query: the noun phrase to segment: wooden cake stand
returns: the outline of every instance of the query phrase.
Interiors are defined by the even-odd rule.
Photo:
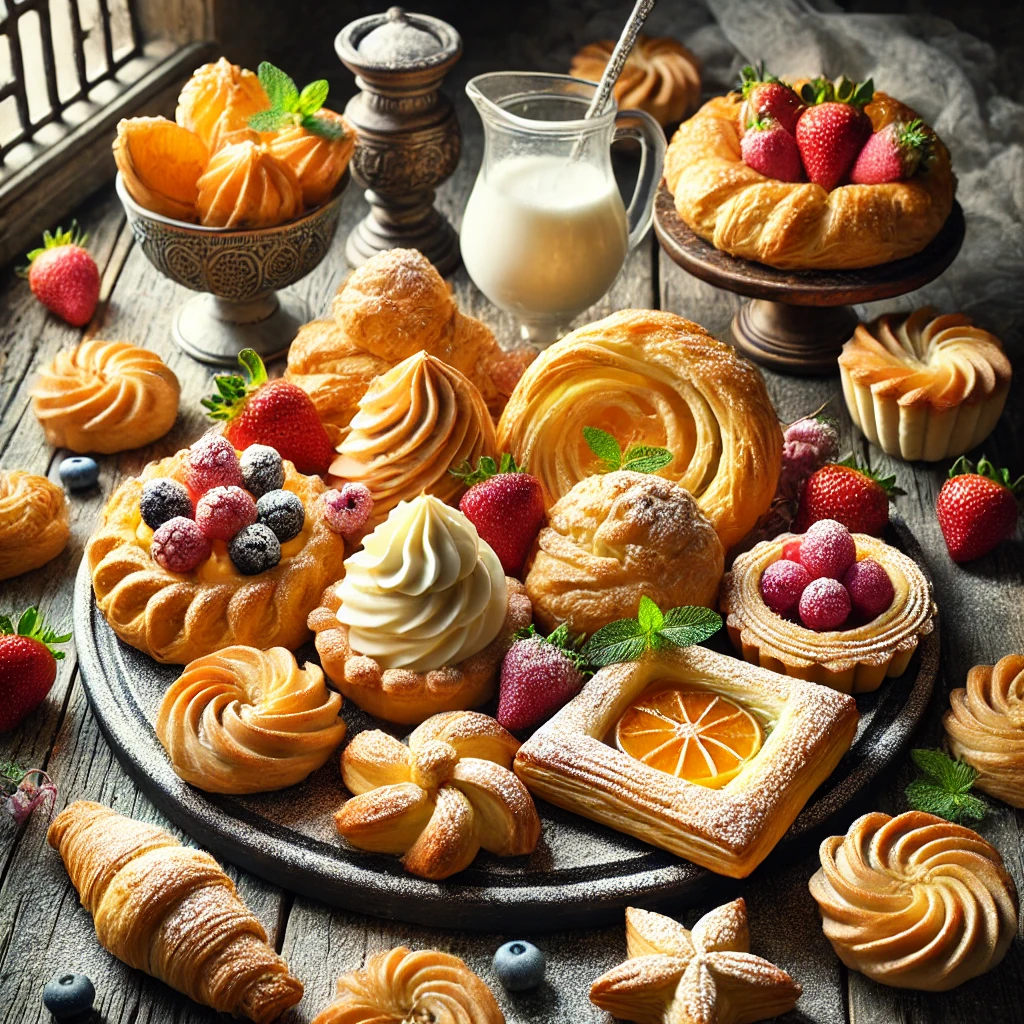
[[[856,270],[788,271],[728,255],[696,235],[678,216],[672,195],[663,179],[655,199],[654,228],[664,250],[680,267],[709,284],[752,298],[733,318],[732,330],[736,347],[753,361],[774,371],[800,375],[822,375],[836,372],[836,361],[843,345],[850,337],[859,319],[851,305],[904,295],[934,280],[955,260],[966,233],[963,211],[957,202],[941,231],[924,250],[910,257],[873,267]]]

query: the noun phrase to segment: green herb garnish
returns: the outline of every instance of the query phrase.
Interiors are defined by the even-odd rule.
[[[623,451],[617,439],[611,434],[598,428],[585,426],[583,430],[584,439],[592,452],[601,462],[604,473],[622,470],[652,474],[665,467],[673,458],[673,454],[665,448],[648,445],[634,445]]]
[[[309,131],[331,141],[335,141],[345,134],[340,124],[318,115],[327,99],[329,87],[327,80],[317,80],[307,85],[300,91],[292,78],[271,63],[264,61],[258,67],[259,80],[271,103],[270,109],[253,114],[248,121],[249,127],[260,132],[278,131],[298,124]]]
[[[909,784],[904,791],[912,809],[929,813],[960,824],[970,821],[976,822],[982,820],[987,812],[987,804],[970,792],[978,774],[975,768],[966,762],[952,759],[938,749],[918,749],[911,750],[911,758],[921,772],[921,777]]]

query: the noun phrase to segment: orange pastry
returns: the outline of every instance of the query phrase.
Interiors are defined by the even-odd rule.
[[[195,71],[179,95],[175,118],[177,123],[197,134],[212,155],[225,144],[258,137],[248,127],[248,120],[253,114],[270,108],[271,104],[256,74],[231,63],[224,56],[217,61],[204,65]]]
[[[70,535],[67,503],[63,489],[42,476],[21,471],[0,470],[0,579],[7,579],[40,567],[59,555],[66,545]]]
[[[298,124],[272,134],[268,141],[270,151],[293,170],[301,185],[304,205],[308,208],[318,206],[330,197],[348,165],[355,147],[356,137],[354,128],[343,116],[323,107],[316,116],[334,123],[343,131],[338,139],[330,140]]]
[[[259,228],[275,226],[295,218],[303,212],[302,188],[294,171],[271,152],[267,146],[248,140],[222,147],[214,154],[198,182],[197,206],[201,225],[228,228]]]

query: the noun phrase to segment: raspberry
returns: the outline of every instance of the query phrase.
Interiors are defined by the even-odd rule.
[[[804,590],[811,582],[811,576],[802,565],[794,561],[783,559],[768,566],[762,575],[760,587],[762,597],[769,608],[782,616],[796,607]]]
[[[800,552],[800,561],[814,579],[825,577],[840,580],[846,571],[856,560],[856,546],[852,536],[845,526],[835,520],[823,519],[812,524],[803,537]]]
[[[157,478],[145,482],[140,500],[140,511],[143,521],[151,528],[155,530],[172,518],[181,517],[188,519],[194,519],[194,507],[187,490],[181,483],[170,478]]]
[[[211,488],[231,486],[241,487],[243,483],[242,475],[237,454],[230,441],[220,434],[204,434],[190,448],[186,461],[185,482],[195,500]]]
[[[867,558],[853,564],[847,571],[843,578],[843,583],[849,594],[853,609],[861,616],[869,620],[875,618],[889,607],[894,597],[894,589],[891,579],[883,566],[873,559]]]
[[[284,543],[296,537],[302,530],[305,520],[305,512],[301,501],[297,495],[287,490],[278,489],[271,491],[260,497],[256,505],[258,521],[266,525],[273,531],[279,542]]]
[[[178,573],[189,573],[208,558],[211,552],[210,540],[203,534],[195,521],[184,517],[174,517],[161,525],[153,534],[150,550],[151,556],[156,563],[168,571]]]
[[[788,426],[784,433],[784,442],[800,442],[811,446],[816,450],[818,458],[818,466],[833,461],[839,455],[839,439],[835,425],[828,420],[821,420],[814,417],[807,417],[796,421]]]
[[[264,444],[252,444],[247,447],[240,457],[240,465],[244,487],[257,499],[271,491],[277,490],[283,487],[285,477],[283,461],[276,449]]]
[[[323,495],[323,516],[332,530],[348,537],[359,531],[367,522],[373,507],[373,501],[370,491],[364,485],[357,483],[346,483],[338,490],[329,490]]]
[[[806,441],[795,440],[783,442],[782,467],[780,478],[780,487],[798,494],[809,477],[822,463],[817,449]]]
[[[251,495],[240,487],[234,486],[217,486],[206,492],[197,502],[195,514],[196,521],[204,535],[211,539],[229,540],[236,535],[238,531],[256,521],[257,515],[257,506]]]
[[[801,620],[807,628],[818,631],[837,630],[848,619],[851,609],[851,599],[842,583],[835,579],[826,577],[813,580],[804,590],[799,602],[799,612]]]
[[[798,539],[787,541],[783,546],[781,558],[786,560],[801,563],[801,554],[802,541]]]
[[[280,562],[281,556],[280,542],[269,527],[261,523],[253,523],[239,531],[231,541],[228,549],[231,560],[237,570],[244,575],[256,575],[273,568]]]

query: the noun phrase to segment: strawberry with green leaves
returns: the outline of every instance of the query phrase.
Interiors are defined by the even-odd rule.
[[[766,73],[763,62],[756,66],[748,65],[741,70],[740,88],[743,98],[739,120],[741,133],[745,134],[754,123],[763,119],[770,119],[790,135],[795,134],[796,124],[805,106],[800,97],[790,86],[774,76]]]
[[[805,484],[795,528],[804,533],[812,524],[821,520],[836,520],[851,532],[881,536],[888,522],[889,505],[893,498],[906,493],[895,485],[895,475],[884,476],[873,472],[863,465],[852,454],[840,462],[827,464],[813,473]]]
[[[963,456],[955,462],[937,498],[937,518],[951,558],[958,563],[971,561],[991,552],[997,545],[1011,537],[1015,531],[1018,517],[1018,499],[1024,491],[1024,476],[1012,482],[1008,469],[999,469],[983,456],[975,467]]]
[[[871,122],[862,109],[873,99],[873,84],[871,80],[858,84],[842,77],[835,84],[822,77],[802,86],[802,98],[809,104],[799,117],[795,132],[803,164],[809,180],[830,191],[839,185],[846,176],[872,131]]]
[[[741,155],[745,164],[767,177],[785,182],[798,182],[804,179],[800,152],[794,137],[773,119],[761,115],[749,123],[741,141]]]
[[[863,146],[850,172],[850,181],[855,184],[883,184],[910,178],[916,173],[929,154],[933,137],[919,118],[909,122],[893,122],[872,135]]]
[[[342,137],[345,129],[336,121],[319,115],[327,99],[329,88],[327,80],[320,80],[310,83],[300,91],[292,78],[271,63],[264,61],[258,66],[258,78],[271,103],[270,109],[256,113],[249,118],[248,124],[250,128],[262,132],[277,131],[297,125],[330,141],[334,141]]]
[[[68,232],[59,228],[52,234],[48,231],[44,232],[43,245],[27,253],[28,266],[17,273],[27,278],[32,292],[45,307],[73,326],[80,327],[86,325],[92,318],[98,302],[101,281],[98,268],[92,255],[84,248],[88,236],[78,231],[74,220]]]
[[[60,634],[45,625],[36,607],[25,610],[16,625],[8,615],[0,615],[0,733],[14,728],[45,699],[56,677],[57,661],[64,659],[64,652],[54,646],[71,640],[71,633]]]

